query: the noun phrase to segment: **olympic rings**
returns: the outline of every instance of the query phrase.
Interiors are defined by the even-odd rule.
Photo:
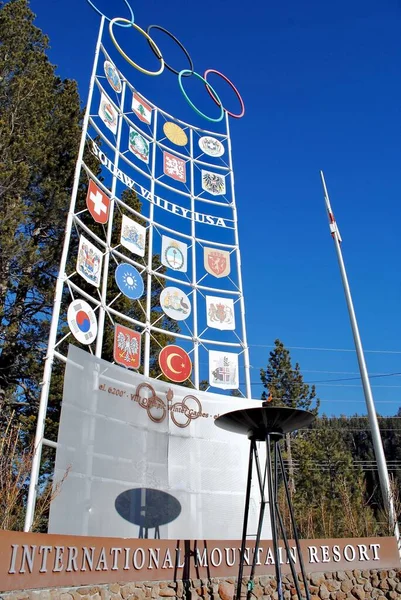
[[[190,422],[198,418],[202,415],[202,407],[200,401],[194,395],[185,396],[182,402],[177,402],[172,405],[170,415],[171,419],[176,426],[181,428],[185,428],[189,426]],[[194,400],[197,406],[197,409],[192,409],[188,406],[186,404],[187,399],[191,399]],[[175,415],[175,413],[184,414],[186,418],[185,422],[180,422]]]
[[[159,49],[155,43],[146,32],[133,22],[131,22],[126,19],[117,17],[111,20],[109,26],[109,30],[111,38],[116,48],[129,64],[141,72],[147,75],[154,76],[160,75],[163,72],[165,64],[162,56]],[[118,21],[122,21],[130,25],[145,37],[153,48],[155,53],[161,64],[159,71],[149,71],[138,65],[128,57],[128,56],[121,48],[117,42],[114,35],[113,30],[113,25]]]
[[[241,108],[241,112],[239,114],[235,114],[231,112],[226,109],[224,109],[228,114],[234,118],[242,118],[245,113],[245,108],[243,100],[240,94],[237,89],[231,81],[224,75],[218,71],[213,69],[207,69],[204,74],[204,80],[206,81],[207,76],[210,72],[220,76],[223,80],[227,82],[235,93],[240,103]],[[209,94],[216,103],[216,104],[221,105],[221,101],[216,99],[218,98],[210,84],[207,84],[207,90]]]
[[[134,397],[134,401],[138,403],[141,408],[144,408],[147,412],[148,416],[153,422],[158,423],[162,422],[165,418],[167,413],[167,409],[165,403],[155,393],[155,391],[151,385],[147,383],[142,383],[137,387],[136,392]],[[149,389],[151,392],[151,396],[148,398],[142,398],[139,391],[143,388]],[[154,407],[157,411],[161,411],[161,414],[155,415],[151,412]]]
[[[146,410],[149,418],[155,423],[159,423],[163,422],[167,414],[167,410],[169,410],[172,422],[179,428],[185,428],[189,426],[190,422],[202,416],[202,405],[196,396],[192,395],[185,396],[182,402],[177,402],[171,405],[171,401],[174,395],[171,389],[167,393],[167,405],[161,398],[157,396],[153,387],[148,383],[144,382],[137,386],[133,401],[138,403],[140,407]],[[149,397],[142,397],[140,392],[144,388],[148,390],[152,393]],[[186,421],[181,422],[174,413],[185,415]],[[187,400],[193,400],[196,406],[192,408],[186,404]],[[152,413],[152,409],[156,410],[156,414]]]
[[[92,0],[86,0],[95,11],[109,22],[109,30],[110,36],[114,45],[118,51],[129,64],[144,74],[151,76],[157,76],[161,74],[165,68],[178,76],[178,81],[180,89],[184,97],[193,110],[199,115],[208,121],[217,123],[223,120],[225,112],[230,116],[237,119],[243,117],[245,113],[245,106],[242,98],[239,92],[232,82],[225,75],[214,69],[209,69],[205,71],[203,77],[194,71],[194,67],[193,62],[188,52],[181,42],[171,33],[166,29],[158,25],[150,25],[146,31],[134,23],[134,14],[128,0],[124,1],[129,10],[131,16],[131,20],[118,17],[111,19],[105,15],[97,8]],[[150,71],[142,67],[136,63],[122,50],[115,37],[113,30],[114,24],[123,27],[132,27],[145,37],[149,44],[152,51],[160,62],[160,68],[156,71]],[[221,108],[221,115],[217,118],[209,117],[199,110],[190,99],[183,87],[182,78],[191,76],[192,75],[204,82],[208,93],[216,104]],[[150,32],[153,28],[163,32],[173,40],[178,45],[185,55],[191,68],[182,70],[179,72],[165,62],[163,56],[154,40],[150,36]],[[240,104],[240,112],[236,114],[224,108],[222,103],[217,93],[207,80],[207,75],[213,73],[221,77],[231,88],[237,97]]]
[[[131,15],[131,21],[127,24],[117,24],[122,27],[127,27],[132,24],[134,23],[134,14],[132,9],[128,1],[129,0],[124,0],[125,4],[127,5]],[[105,15],[95,6],[91,0],[87,0],[87,1],[91,6],[99,15],[104,16],[106,20],[110,22],[112,20]]]
[[[207,120],[211,122],[219,122],[223,119],[224,115],[224,111],[222,103],[219,97],[216,92],[210,84],[199,74],[193,71],[186,70],[182,70],[178,75],[178,80],[180,88],[184,97],[195,112]],[[206,87],[210,87],[211,91],[214,95],[213,100],[219,105],[221,109],[221,115],[217,118],[213,118],[209,117],[200,111],[193,103],[189,98],[184,89],[181,81],[182,77],[185,73],[190,73],[205,83]],[[216,97],[219,100],[216,102]]]
[[[174,35],[164,28],[160,26],[156,25],[150,25],[147,29],[147,33],[150,34],[151,29],[157,29],[164,32],[166,34],[173,40],[175,41],[177,45],[178,45],[185,55],[189,63],[189,67],[191,72],[195,69],[191,58],[187,50],[182,44]],[[179,71],[175,70],[169,65],[165,61],[165,67],[171,72],[179,76]],[[152,45],[151,44],[151,48],[159,60],[162,57],[157,55]]]

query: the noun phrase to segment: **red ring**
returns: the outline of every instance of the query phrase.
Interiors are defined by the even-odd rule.
[[[239,114],[235,114],[229,111],[223,107],[227,114],[234,118],[242,118],[245,113],[245,108],[243,100],[240,94],[237,89],[231,81],[224,75],[218,71],[213,69],[209,69],[205,71],[203,78],[206,80],[209,73],[214,73],[218,75],[224,79],[228,83],[235,93],[240,103],[241,107],[241,111]],[[207,85],[206,87],[208,93],[218,106],[222,106],[221,105],[216,98],[213,93]]]

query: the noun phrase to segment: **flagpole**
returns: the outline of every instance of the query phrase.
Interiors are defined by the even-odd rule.
[[[383,498],[385,507],[388,514],[390,526],[397,540],[399,552],[401,553],[399,529],[397,519],[384,451],[375,408],[363,350],[351,294],[341,249],[340,243],[342,240],[331,207],[323,172],[320,171],[321,178],[324,192],[326,207],[329,219],[330,230],[334,241],[338,260],[352,329],[359,367],[372,435],[373,446],[378,469],[381,491]]]

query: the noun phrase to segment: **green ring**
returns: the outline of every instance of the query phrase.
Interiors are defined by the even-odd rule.
[[[117,23],[117,25],[124,27],[129,27],[133,22],[134,24],[134,14],[132,9],[128,1],[129,0],[124,0],[124,1],[128,8],[130,12],[131,17],[131,21],[127,24],[121,24]],[[106,20],[110,22],[111,20],[110,18],[105,15],[96,7],[92,1],[93,0],[87,0],[87,1],[90,5],[100,16],[104,16]]]
[[[178,80],[181,91],[184,97],[189,104],[196,113],[207,120],[211,122],[219,122],[223,119],[224,115],[224,111],[222,103],[219,97],[216,92],[210,84],[199,74],[193,71],[187,69],[181,71],[178,75]],[[221,114],[219,118],[213,118],[209,117],[200,111],[193,103],[189,98],[184,89],[181,80],[183,76],[188,73],[192,74],[203,82],[211,91],[220,104]]]

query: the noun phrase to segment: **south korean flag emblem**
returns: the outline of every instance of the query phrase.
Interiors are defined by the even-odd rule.
[[[95,340],[97,333],[97,320],[94,311],[88,303],[82,300],[74,300],[69,306],[67,314],[67,319],[69,327],[74,337],[81,343],[87,346]]]

